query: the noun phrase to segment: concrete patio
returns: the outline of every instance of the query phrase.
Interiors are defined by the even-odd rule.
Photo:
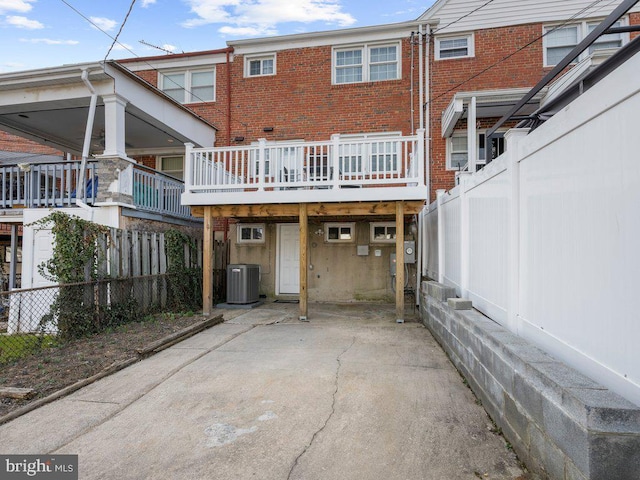
[[[394,305],[310,304],[308,324],[297,321],[298,305],[270,303],[253,310],[224,310],[225,322],[62,399],[0,426],[0,447],[5,454],[78,453],[80,479],[421,479],[528,479],[502,437],[493,432],[492,423],[428,331],[416,319],[397,325]]]

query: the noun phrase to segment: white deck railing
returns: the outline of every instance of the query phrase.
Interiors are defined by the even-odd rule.
[[[185,218],[192,218],[189,207],[181,204],[181,196],[184,191],[184,184],[179,180],[157,171],[137,164],[133,171],[133,198],[134,204],[139,210]]]
[[[314,190],[314,198],[322,198],[316,190],[325,190],[324,196],[339,199],[341,189],[385,187],[391,193],[390,187],[405,189],[409,187],[424,190],[424,131],[419,131],[416,135],[401,137],[382,137],[362,139],[344,138],[334,134],[330,141],[308,142],[280,142],[272,145],[262,139],[256,145],[235,147],[197,148],[187,145],[185,165],[185,193],[183,203],[190,205],[236,203],[242,194],[242,203],[263,203],[268,198],[274,201],[299,201],[306,194],[298,190]],[[210,194],[216,194],[214,202]],[[415,198],[415,192],[408,197]]]
[[[81,165],[79,161],[70,162],[10,165],[0,167],[0,179],[2,183],[2,192],[0,200],[0,208],[13,208],[17,206],[30,208],[37,207],[54,207],[75,205],[77,180],[80,173]],[[97,186],[96,164],[92,162],[87,164],[85,173],[86,183],[82,199],[87,205],[95,202]]]

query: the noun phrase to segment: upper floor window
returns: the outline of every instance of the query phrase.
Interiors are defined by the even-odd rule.
[[[468,143],[467,132],[461,131],[453,134],[447,141],[447,170],[462,170],[467,166],[468,160]],[[493,160],[505,152],[505,147],[504,132],[495,132],[491,139],[491,153],[486,147],[486,134],[482,132],[477,135],[477,149],[476,164],[479,168],[487,163],[487,154],[490,153]]]
[[[453,37],[442,37],[436,38],[435,52],[436,52],[436,60],[455,58],[460,58],[473,57],[475,53],[474,50],[474,37],[470,34]]]
[[[335,49],[333,58],[334,68],[334,74],[333,83],[338,84],[400,79],[399,43],[380,45],[364,45]]]
[[[271,54],[258,57],[245,57],[245,77],[267,76],[276,74],[276,65],[275,54]]]
[[[157,169],[161,171],[166,174],[181,180],[183,180],[184,174],[184,157],[180,155],[176,156],[164,156],[158,157],[157,162]]]
[[[580,23],[557,26],[546,26],[544,29],[544,66],[552,66],[558,64],[573,48],[598,26],[599,22],[582,22]],[[589,48],[588,53],[591,54],[596,50],[608,48],[619,48],[626,40],[622,33],[604,35],[600,36]],[[612,26],[616,27],[622,26],[622,22],[618,21]]]
[[[215,100],[215,69],[207,69],[205,70],[188,70],[165,72],[160,75],[159,80],[161,90],[175,100],[181,103],[188,103],[207,102]]]

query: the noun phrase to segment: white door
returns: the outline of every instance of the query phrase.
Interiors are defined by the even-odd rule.
[[[300,294],[300,271],[299,256],[300,252],[299,235],[299,224],[283,224],[278,226],[278,256],[277,260],[278,270],[278,294]]]

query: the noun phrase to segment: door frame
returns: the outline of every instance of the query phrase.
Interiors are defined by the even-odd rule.
[[[299,291],[296,293],[280,293],[280,276],[281,274],[280,269],[280,260],[281,234],[281,230],[282,226],[295,226],[299,229],[299,223],[278,223],[276,230],[276,244],[275,267],[275,295],[299,295],[300,291],[300,284],[299,287]]]

